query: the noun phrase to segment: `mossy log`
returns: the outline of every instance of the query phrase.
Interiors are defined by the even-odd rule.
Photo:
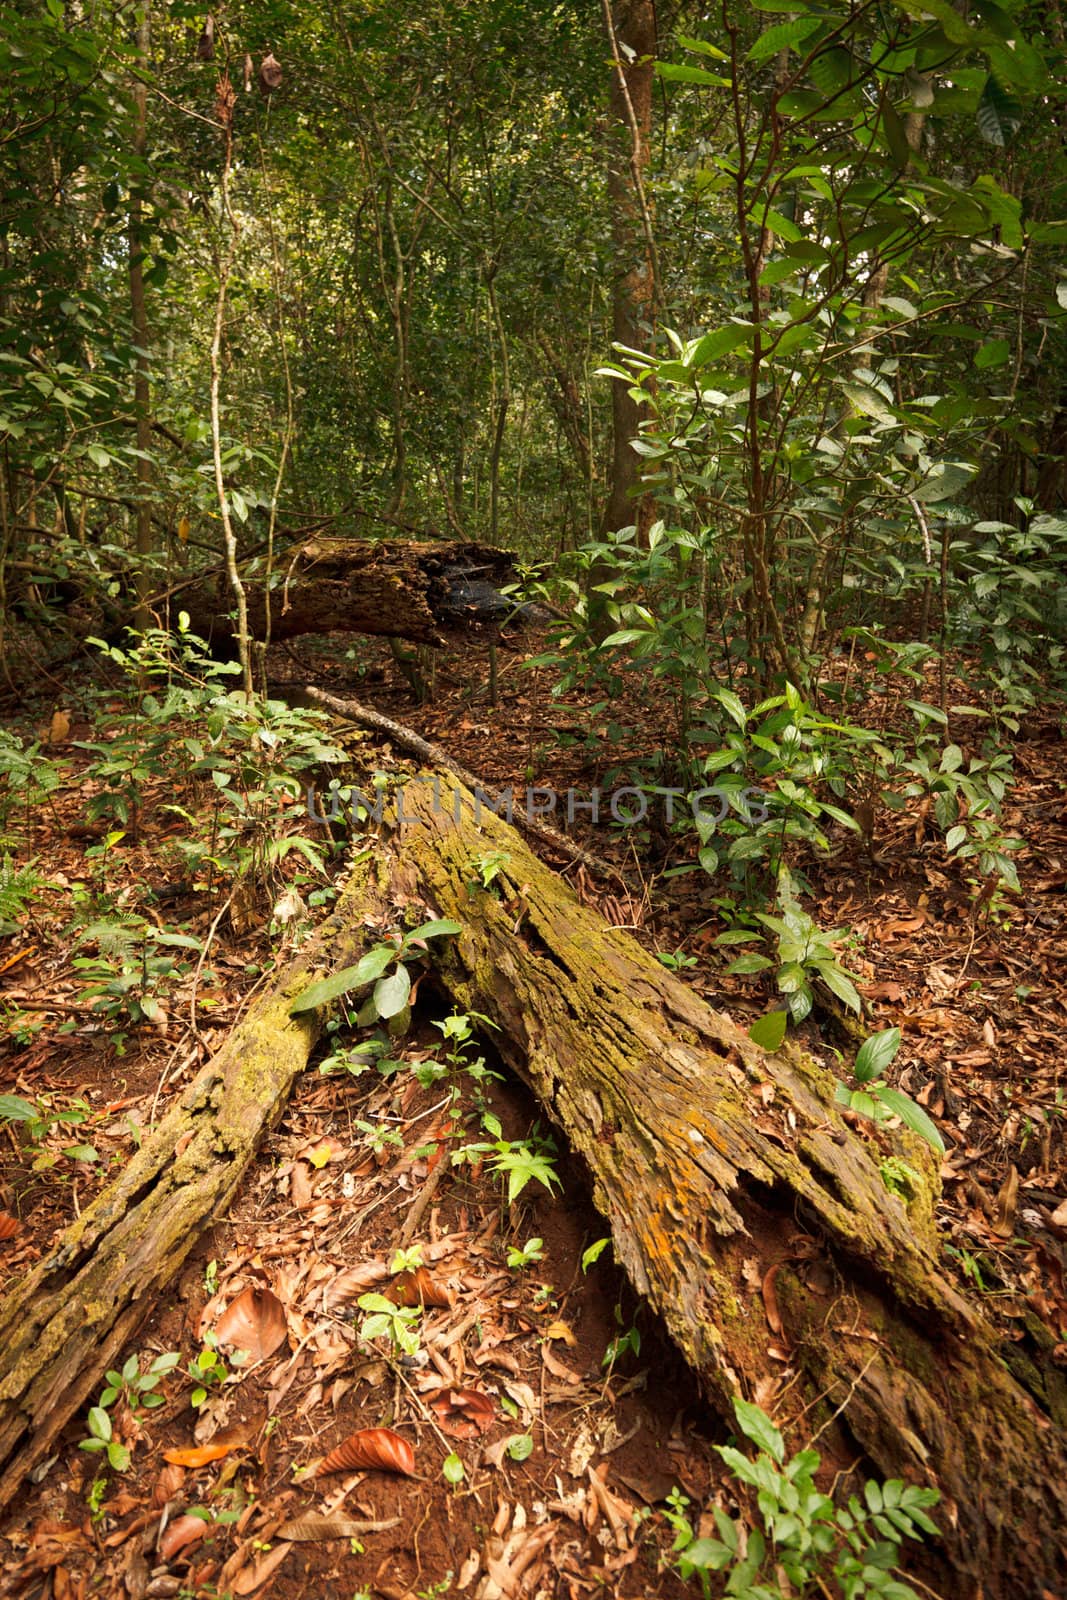
[[[270,636],[278,642],[306,634],[338,632],[393,637],[420,644],[442,647],[482,621],[494,625],[515,609],[497,591],[513,577],[513,555],[504,551],[468,541],[358,540],[319,537],[287,553],[270,590]],[[215,643],[229,634],[232,597],[225,574],[219,571],[174,593],[170,610],[189,612],[193,632]],[[250,577],[246,582],[250,634],[264,639],[268,594],[261,580]]]
[[[358,863],[332,917],[248,1014],[143,1143],[127,1167],[64,1232],[50,1253],[0,1301],[0,1511],[9,1504],[29,1471],[44,1458],[63,1426],[100,1386],[102,1377],[152,1308],[154,1296],[173,1279],[205,1228],[225,1213],[266,1131],[279,1120],[295,1079],[305,1066],[323,1020],[314,1014],[288,1015],[292,997],[307,985],[316,966],[342,966],[358,958],[363,942],[367,899],[373,890],[373,866],[369,858]]]
[[[617,1257],[725,1415],[735,1391],[754,1399],[780,1389],[782,1418],[801,1417],[796,1443],[819,1429],[840,1466],[865,1461],[881,1474],[934,1484],[944,1497],[940,1520],[950,1596],[1059,1596],[1067,1557],[1067,1465],[1058,1431],[1006,1369],[991,1327],[942,1274],[934,1219],[938,1180],[928,1148],[904,1133],[900,1147],[920,1178],[910,1204],[889,1191],[882,1175],[886,1135],[872,1126],[868,1138],[846,1124],[833,1100],[833,1078],[797,1048],[768,1054],[664,969],[626,933],[611,928],[530,853],[514,830],[471,799],[454,778],[438,774],[439,786],[408,784],[403,799],[404,828],[393,825],[393,874],[403,892],[424,900],[432,913],[462,920],[465,934],[433,951],[443,982],[461,1007],[487,1015],[499,1027],[493,1042],[588,1164],[595,1202],[610,1224]],[[477,857],[498,851],[504,863],[489,890],[478,889]]]

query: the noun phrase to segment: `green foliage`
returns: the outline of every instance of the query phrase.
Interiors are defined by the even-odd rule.
[[[835,1091],[836,1102],[875,1122],[884,1122],[896,1118],[918,1135],[939,1155],[944,1155],[945,1146],[936,1126],[923,1108],[903,1091],[889,1087],[884,1079],[884,1072],[898,1053],[901,1043],[901,1030],[893,1026],[867,1038],[857,1054],[852,1075],[858,1088],[838,1084]]]
[[[866,1481],[861,1499],[854,1494],[841,1506],[814,1485],[822,1459],[815,1449],[803,1449],[787,1461],[782,1435],[759,1407],[736,1397],[733,1402],[738,1431],[757,1448],[754,1458],[733,1446],[715,1447],[736,1481],[753,1491],[759,1526],[746,1527],[743,1517],[731,1518],[717,1504],[711,1507],[717,1536],[697,1536],[687,1516],[689,1500],[676,1489],[669,1498],[668,1521],[675,1532],[673,1561],[683,1579],[697,1578],[706,1597],[712,1596],[711,1574],[721,1574],[726,1583],[721,1592],[741,1600],[781,1600],[783,1593],[802,1596],[828,1593],[827,1583],[835,1580],[846,1600],[878,1595],[885,1600],[917,1600],[915,1589],[896,1575],[903,1542],[939,1534],[926,1509],[940,1501],[938,1490],[903,1484],[902,1480]],[[784,1591],[778,1574],[790,1587]]]
[[[462,924],[445,918],[424,923],[408,933],[375,945],[361,957],[359,962],[311,985],[295,998],[290,1007],[291,1014],[295,1015],[327,1005],[337,999],[373,986],[371,994],[364,1000],[355,1020],[360,1027],[380,1020],[392,1025],[391,1032],[403,1031],[410,1014],[409,1001],[412,985],[406,963],[416,960],[425,952],[427,940],[462,933]]]
[[[396,1355],[416,1356],[420,1347],[418,1327],[423,1308],[398,1306],[384,1296],[376,1293],[368,1293],[359,1297],[357,1305],[368,1314],[360,1325],[360,1335],[367,1343],[379,1338],[387,1338]]]
[[[208,1332],[205,1336],[203,1348],[189,1361],[187,1373],[193,1384],[190,1400],[191,1407],[198,1409],[205,1403],[211,1391],[229,1382],[234,1375],[232,1370],[244,1365],[247,1360],[247,1352],[236,1350],[230,1355],[229,1363],[219,1350],[214,1334]]]
[[[146,1371],[142,1371],[140,1361],[136,1354],[131,1355],[120,1370],[109,1370],[106,1374],[106,1385],[97,1403],[88,1413],[89,1436],[79,1444],[79,1449],[91,1453],[105,1452],[108,1463],[115,1472],[125,1472],[130,1467],[131,1455],[130,1448],[115,1437],[111,1413],[116,1406],[124,1407],[133,1414],[142,1408],[150,1410],[165,1404],[165,1396],[159,1392],[159,1385],[164,1377],[173,1372],[181,1360],[178,1352],[167,1352],[155,1358]]]
[[[80,1097],[74,1097],[69,1102],[54,1105],[55,1096],[42,1095],[32,1102],[19,1095],[0,1094],[0,1122],[20,1127],[24,1138],[34,1151],[33,1170],[42,1170],[55,1165],[57,1157],[45,1142],[53,1131],[80,1126],[90,1119],[92,1113],[87,1101]],[[100,1159],[95,1148],[90,1144],[63,1145],[59,1153],[68,1160],[94,1162]]]
[[[10,854],[5,852],[0,868],[0,936],[12,933],[16,931],[34,895],[48,881],[36,871],[36,858],[20,867],[15,864]]]
[[[754,975],[774,968],[777,988],[786,999],[789,1014],[795,1023],[800,1023],[810,1014],[815,1000],[815,984],[820,981],[832,995],[849,1009],[860,1012],[862,1002],[853,982],[840,960],[837,946],[847,933],[846,929],[822,930],[794,898],[791,879],[784,869],[779,877],[780,915],[758,912],[755,918],[775,937],[777,961],[756,952],[747,953],[735,959],[726,970],[733,974]],[[716,943],[722,946],[734,946],[767,938],[755,930],[736,928],[717,936]]]

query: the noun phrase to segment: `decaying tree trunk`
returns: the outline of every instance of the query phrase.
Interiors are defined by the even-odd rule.
[[[513,558],[508,552],[475,543],[456,541],[421,542],[405,540],[373,541],[316,538],[290,552],[279,583],[270,591],[271,639],[284,640],[310,633],[342,632],[393,637],[440,647],[461,634],[473,622],[498,622],[515,607],[497,593],[513,576]],[[170,611],[188,611],[193,631],[209,640],[229,636],[232,595],[223,574],[215,574],[172,595]],[[245,579],[251,636],[264,637],[267,598],[262,583]]]
[[[0,1302],[0,1511],[11,1502],[26,1475],[46,1454],[65,1423],[96,1392],[102,1377],[152,1308],[154,1295],[173,1279],[202,1232],[225,1213],[266,1131],[276,1122],[321,1030],[316,1014],[289,1017],[291,998],[308,984],[316,962],[332,968],[358,959],[365,934],[364,917],[373,868],[368,859],[358,864],[333,916],[284,972],[271,994],[261,998],[133,1157],[122,1176],[108,1186],[58,1240],[55,1249]]]
[[[924,1150],[902,1136],[917,1190],[908,1206],[884,1186],[884,1131],[851,1131],[834,1106],[830,1075],[798,1050],[768,1055],[571,893],[452,773],[438,772],[404,788],[403,825],[388,822],[375,860],[361,863],[325,930],[258,1005],[133,1159],[0,1309],[0,1507],[6,1503],[130,1338],[156,1292],[174,1276],[201,1231],[231,1200],[263,1130],[275,1121],[318,1031],[313,1017],[288,1018],[289,1002],[323,963],[333,970],[354,960],[365,924],[414,901],[461,921],[465,932],[433,949],[442,980],[460,1005],[488,1016],[499,1027],[493,1041],[588,1164],[596,1202],[611,1225],[617,1257],[724,1413],[737,1389],[797,1422],[797,1441],[818,1432],[841,1468],[869,1459],[876,1471],[938,1486],[950,1600],[1060,1596],[1067,1520],[1067,1459],[1050,1419],[1007,1370],[992,1329],[939,1272],[933,1210],[937,1181]],[[489,890],[478,889],[478,859],[496,853],[500,870]]]
[[[838,1414],[827,1434],[844,1466],[866,1456],[882,1474],[935,1483],[946,1499],[940,1514],[953,1596],[1059,1596],[1067,1550],[1067,1460],[1050,1420],[1008,1373],[991,1328],[942,1277],[933,1217],[937,1178],[919,1142],[903,1146],[923,1180],[908,1207],[883,1182],[878,1130],[863,1138],[841,1121],[830,1076],[797,1049],[768,1056],[731,1022],[711,1009],[622,932],[609,928],[532,855],[514,832],[443,774],[439,787],[407,785],[402,812],[417,821],[393,832],[394,879],[437,914],[464,922],[464,936],[434,949],[443,981],[458,1003],[495,1021],[494,1043],[588,1163],[596,1204],[611,1223],[616,1255],[725,1414],[733,1392],[764,1396],[770,1379],[787,1394],[781,1408],[807,1438]],[[489,891],[472,892],[480,854],[499,850],[508,862]]]

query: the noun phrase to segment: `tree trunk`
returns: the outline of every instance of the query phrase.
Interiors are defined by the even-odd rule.
[[[152,448],[149,335],[143,268],[145,253],[143,218],[143,171],[138,172],[131,194],[128,231],[129,279],[132,330],[135,349],[134,382],[134,407],[138,456],[135,467],[138,488],[136,518],[136,605],[133,624],[142,631],[151,625],[147,599],[152,584],[149,568],[153,547],[151,518]],[[134,153],[143,169],[146,161],[147,84],[139,78],[133,84],[134,124]],[[147,70],[150,41],[150,13],[146,2],[135,32],[136,57],[142,73]]]
[[[24,1478],[47,1453],[67,1421],[84,1405],[151,1309],[154,1295],[173,1279],[205,1228],[225,1213],[266,1131],[279,1119],[295,1079],[304,1068],[324,1020],[312,1012],[290,1019],[289,1006],[321,963],[331,970],[357,960],[366,937],[363,915],[374,872],[369,859],[358,864],[332,918],[283,974],[273,992],[261,999],[133,1157],[122,1176],[108,1186],[66,1231],[50,1254],[9,1292],[0,1307],[0,1511],[12,1501]]]
[[[516,608],[496,591],[513,577],[513,557],[507,552],[466,541],[365,541],[316,538],[287,554],[284,579],[270,593],[270,637],[277,642],[310,633],[344,632],[397,638],[440,647],[464,634],[472,623],[498,623]],[[232,592],[228,581],[217,573],[172,593],[169,613],[188,612],[193,631],[217,645],[231,636]],[[254,634],[263,635],[266,617],[266,596],[261,585],[246,583],[251,602],[248,609]]]
[[[617,0],[613,8],[604,0],[606,24],[612,56],[607,181],[610,206],[614,264],[612,295],[613,341],[633,349],[650,350],[655,306],[655,268],[650,209],[645,182],[648,169],[657,32],[654,0]],[[631,398],[628,385],[616,380],[612,385],[612,462],[608,497],[602,517],[602,535],[635,523],[640,537],[646,534],[652,519],[651,497],[634,500],[641,462],[631,447],[646,409]]]
[[[879,1473],[934,1483],[945,1498],[940,1517],[953,1597],[1059,1594],[1064,1559],[1067,1467],[1061,1442],[1034,1398],[1006,1369],[1021,1349],[1002,1349],[986,1320],[943,1278],[933,1217],[938,1181],[926,1146],[904,1132],[894,1142],[921,1176],[909,1206],[887,1190],[879,1168],[893,1148],[874,1123],[853,1133],[833,1103],[833,1078],[797,1048],[767,1055],[730,1021],[710,1009],[624,933],[607,926],[526,849],[515,832],[462,792],[460,821],[455,820],[456,781],[442,778],[449,799],[435,809],[433,788],[408,785],[402,810],[416,821],[394,835],[395,879],[438,914],[462,920],[465,935],[434,953],[445,985],[462,1008],[487,1015],[498,1027],[493,1042],[588,1163],[596,1203],[611,1225],[616,1254],[725,1415],[733,1392],[764,1398],[773,1384],[783,1419],[797,1418],[797,1444],[825,1425],[824,1442],[844,1472],[865,1456]],[[472,859],[497,849],[507,861],[492,890],[471,894]]]

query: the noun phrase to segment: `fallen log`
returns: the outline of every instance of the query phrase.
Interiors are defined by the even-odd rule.
[[[833,1078],[798,1048],[768,1055],[726,1018],[709,1008],[623,932],[611,928],[528,851],[516,832],[464,794],[457,808],[455,779],[448,780],[449,805],[436,805],[433,784],[407,786],[402,807],[408,825],[392,824],[393,881],[436,914],[464,922],[464,936],[433,951],[443,982],[458,1004],[495,1022],[494,1043],[588,1164],[595,1203],[611,1225],[617,1257],[727,1418],[732,1393],[766,1396],[769,1385],[783,1395],[783,1411],[801,1419],[798,1442],[821,1428],[846,1469],[865,1457],[878,1472],[938,1486],[951,1597],[1059,1596],[1067,1557],[1067,1458],[1049,1418],[1007,1370],[992,1327],[942,1276],[934,1218],[938,1180],[926,1147],[905,1132],[897,1137],[918,1177],[910,1204],[888,1190],[881,1171],[887,1135],[872,1124],[864,1137],[845,1125],[833,1101]],[[490,890],[474,891],[477,859],[490,849],[504,862]]]
[[[513,578],[513,555],[488,546],[465,541],[350,540],[319,537],[288,551],[269,591],[270,637],[279,642],[306,634],[340,632],[393,637],[438,648],[463,636],[472,625],[497,626],[517,609],[498,590]],[[225,574],[213,572],[171,596],[170,607],[188,612],[193,632],[217,644],[231,633],[228,617],[234,601]],[[266,633],[268,592],[261,578],[245,580],[251,636],[262,640]]]
[[[307,984],[315,964],[344,965],[358,957],[365,938],[364,917],[374,869],[369,855],[356,866],[333,915],[244,1019],[147,1138],[125,1169],[60,1237],[53,1251],[0,1301],[0,1511],[9,1504],[27,1475],[46,1455],[65,1423],[82,1407],[153,1306],[153,1297],[174,1278],[205,1228],[224,1215],[266,1131],[276,1123],[320,1033],[320,1020],[313,1012],[290,1018],[290,1002]]]

